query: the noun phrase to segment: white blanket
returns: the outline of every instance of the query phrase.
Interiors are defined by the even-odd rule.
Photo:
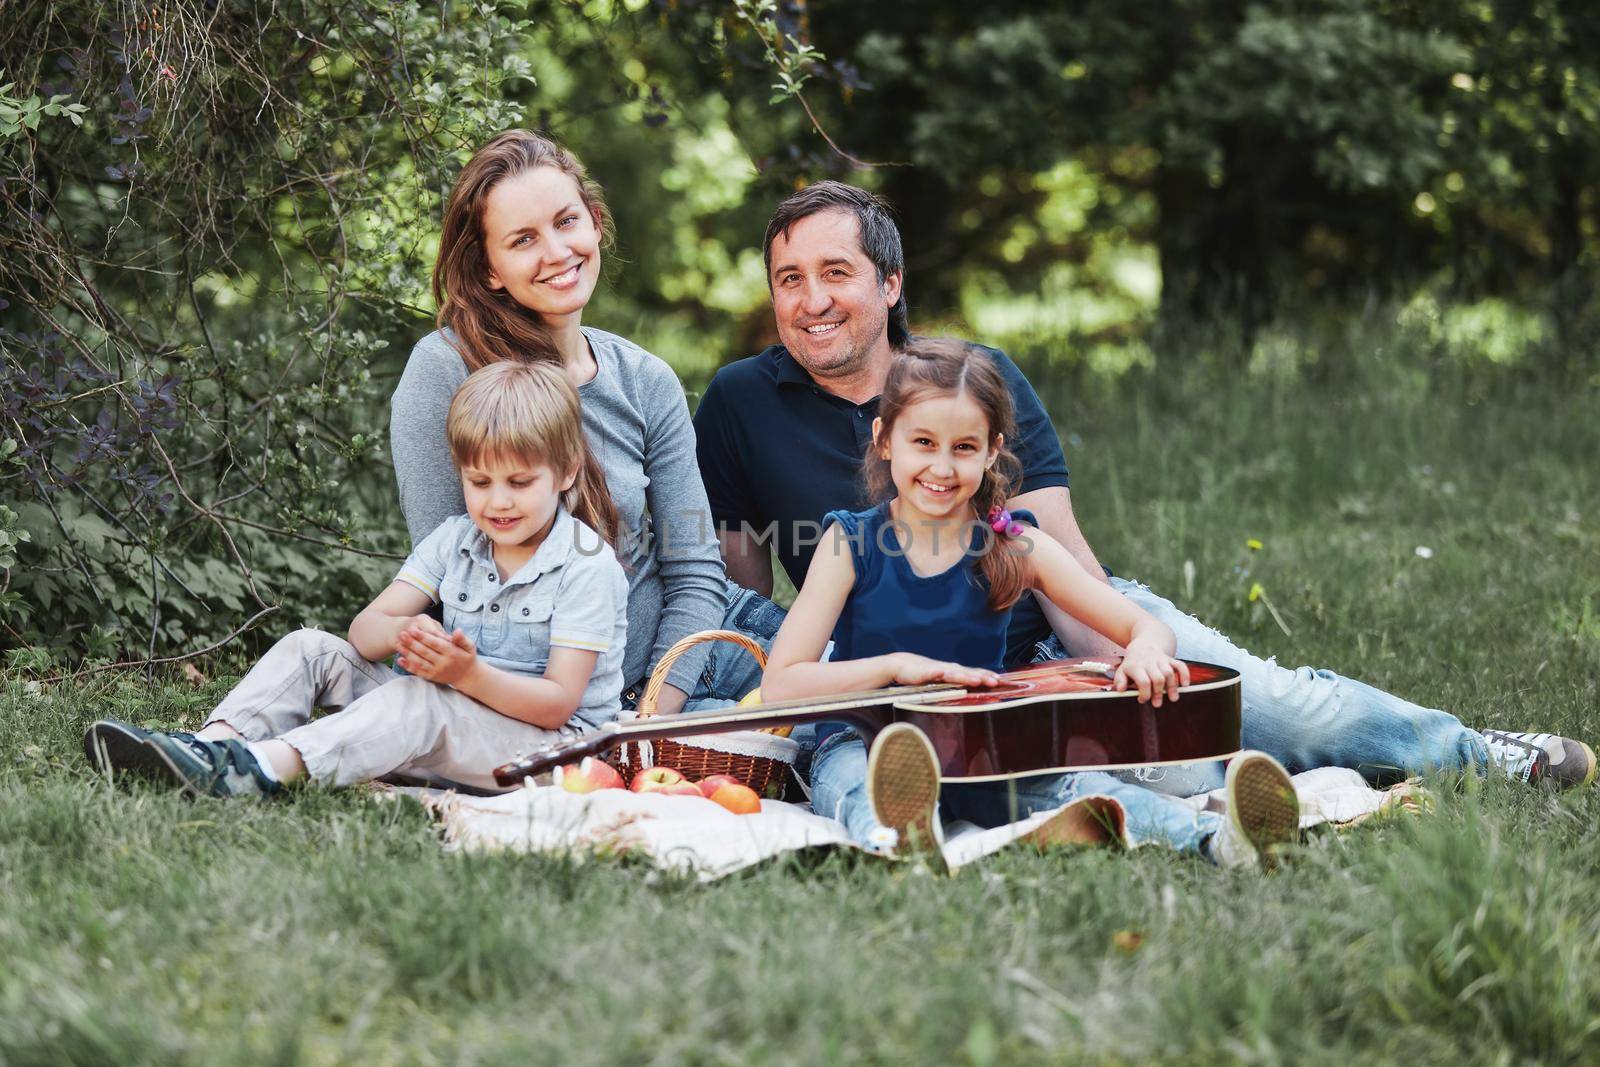
[[[629,852],[647,857],[658,866],[713,880],[783,853],[811,848],[854,847],[841,823],[794,804],[764,800],[760,813],[739,816],[701,798],[634,793],[613,789],[581,794],[534,785],[492,798],[426,790],[408,790],[434,809],[442,823],[448,849],[512,849],[523,851]],[[1352,769],[1322,768],[1293,776],[1301,807],[1301,828],[1360,821],[1389,805],[1415,797],[1415,791],[1403,785],[1387,792],[1373,789]],[[944,845],[945,860],[954,869],[1000,850],[1030,832],[1055,813],[1046,811],[1014,824],[986,830],[954,830]],[[1180,801],[1198,808],[1221,805],[1221,790]]]

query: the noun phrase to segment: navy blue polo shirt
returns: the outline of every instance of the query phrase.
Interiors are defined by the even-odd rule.
[[[827,392],[778,344],[720,369],[706,389],[694,416],[699,464],[716,527],[736,529],[742,526],[774,545],[780,564],[797,588],[804,580],[827,513],[836,510],[862,511],[878,502],[866,500],[862,472],[878,403],[876,397],[860,405]],[[1017,427],[1016,439],[1007,442],[1022,465],[1023,479],[1016,493],[1069,484],[1068,471],[1058,436],[1037,395],[1016,365],[998,349],[983,348],[995,361],[1010,388]],[[1014,609],[1008,633],[1006,662],[1014,665],[1031,657],[1034,644],[1050,635],[1049,625],[1033,596],[1025,596]]]

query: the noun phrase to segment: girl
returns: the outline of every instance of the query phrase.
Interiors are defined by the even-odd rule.
[[[440,328],[416,344],[391,401],[391,443],[402,508],[415,544],[464,505],[445,442],[445,413],[450,394],[471,370],[500,363],[542,362],[561,368],[581,397],[584,429],[618,506],[623,534],[616,548],[628,572],[630,629],[623,662],[624,704],[631,707],[652,665],[675,641],[693,632],[721,627],[739,629],[766,644],[776,631],[782,611],[760,596],[727,585],[695,454],[695,439],[682,387],[668,364],[621,337],[581,324],[613,235],[601,189],[567,150],[536,133],[512,129],[485,144],[464,167],[446,207],[433,283]],[[692,694],[698,707],[736,700],[759,683],[759,668],[747,655],[725,643],[709,654],[697,649],[677,661],[661,696],[661,711],[677,711]]]
[[[616,537],[617,515],[598,465],[585,449],[576,391],[553,364],[500,364],[476,372],[458,389],[448,409],[447,434],[467,512],[446,520],[416,547],[392,583],[351,624],[348,641],[308,628],[279,641],[215,710],[198,734],[148,732],[115,720],[96,722],[85,737],[85,753],[97,766],[164,779],[192,795],[265,796],[304,776],[323,786],[342,786],[399,772],[493,791],[492,770],[517,754],[609,721],[618,714],[626,624],[626,578],[607,540]],[[397,651],[406,677],[379,663]],[[424,612],[433,602],[443,604],[443,626]],[[344,710],[309,721],[316,705]]]
[[[1004,447],[1012,410],[1004,379],[983,351],[953,340],[915,340],[894,358],[881,396],[865,473],[870,497],[884,502],[864,512],[831,511],[805,582],[774,643],[761,689],[769,701],[940,680],[970,686],[994,685],[1003,655],[1009,608],[1033,589],[1126,649],[1114,679],[1117,690],[1133,687],[1153,707],[1174,699],[1189,676],[1169,628],[1085,573],[1059,543],[1004,510],[1014,461]],[[1249,862],[1294,834],[1298,809],[1286,772],[1267,756],[1249,753],[1230,764],[1228,819],[1096,772],[1037,778],[1010,786],[954,786],[944,794],[945,811],[987,826],[1096,795],[1114,801],[1131,839],[1155,838],[1227,862]],[[858,842],[869,845],[913,834],[926,846],[936,836],[937,763],[925,738],[911,727],[891,727],[880,734],[869,757],[861,740],[843,724],[828,724],[817,730],[818,748],[811,770],[814,807],[841,820]],[[835,645],[830,662],[818,662],[830,637]]]

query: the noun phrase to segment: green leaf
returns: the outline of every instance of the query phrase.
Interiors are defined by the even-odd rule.
[[[94,553],[102,552],[108,542],[116,537],[116,531],[97,515],[85,512],[72,516],[63,514],[63,524],[72,540]]]

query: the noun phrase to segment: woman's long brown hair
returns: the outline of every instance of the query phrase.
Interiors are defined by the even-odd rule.
[[[621,527],[619,512],[607,488],[602,467],[589,449],[583,432],[578,395],[559,364],[501,361],[470,374],[452,397],[445,432],[457,469],[493,458],[509,458],[548,465],[559,477],[576,468],[578,474],[571,488],[562,493],[562,505],[616,548]]]
[[[458,178],[445,210],[437,259],[432,278],[438,326],[453,331],[454,344],[470,371],[502,360],[559,362],[562,357],[539,315],[521,306],[507,292],[490,288],[488,281],[490,269],[485,248],[483,218],[488,196],[501,181],[541,166],[551,166],[575,179],[583,202],[600,230],[604,250],[614,242],[611,221],[601,189],[569,151],[548,138],[530,131],[514,129],[497,135],[474,154]]]
[[[997,435],[1013,435],[1013,406],[1009,390],[994,360],[978,347],[958,340],[941,338],[913,338],[893,358],[878,405],[878,417],[882,420],[878,441],[887,442],[895,422],[909,405],[930,397],[966,395],[976,403],[987,420],[991,445]],[[976,567],[988,586],[987,605],[996,612],[1011,608],[1030,587],[1030,572],[1023,555],[1017,551],[1016,539],[1003,532],[992,532],[984,520],[992,507],[1004,507],[1021,466],[1010,449],[1002,446],[996,462],[987,468],[971,501],[975,520],[984,525],[984,548]],[[883,445],[876,443],[868,451],[864,471],[869,499],[881,501],[895,496],[889,460],[882,455]]]

